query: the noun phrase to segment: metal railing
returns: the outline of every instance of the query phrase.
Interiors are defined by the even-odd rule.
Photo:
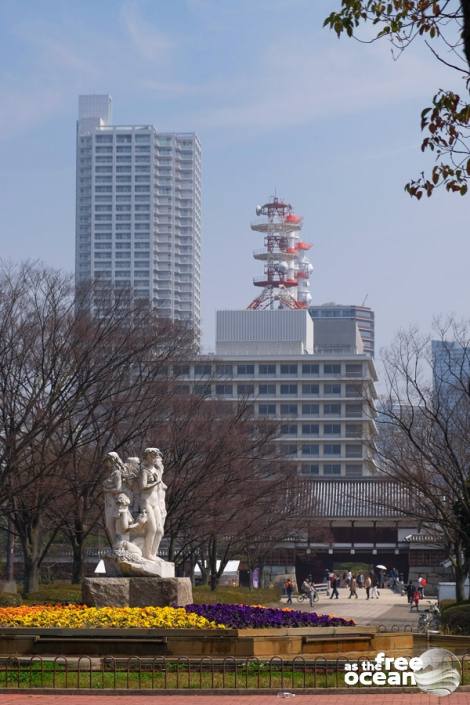
[[[344,687],[344,665],[353,660],[320,657],[310,660],[303,657],[295,657],[288,661],[276,656],[268,660],[230,657],[219,659],[204,657],[199,659],[158,657],[116,657],[62,656],[52,657],[35,656],[27,658],[15,657],[0,657],[0,690],[48,689],[109,690],[170,690],[189,689],[194,690],[277,689],[335,688]]]
[[[299,655],[288,660],[277,657],[267,659],[226,657],[222,658],[118,657],[62,656],[0,657],[0,691],[51,690],[141,691],[208,690],[214,691],[255,690],[274,691],[339,688],[355,689],[344,681],[345,665],[351,663],[360,663],[359,659],[351,658],[329,659],[323,656],[310,659]],[[470,651],[459,657],[462,673],[462,685],[470,684]]]

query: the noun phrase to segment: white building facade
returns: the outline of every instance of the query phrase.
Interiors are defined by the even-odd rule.
[[[372,358],[363,352],[362,342],[355,323],[348,321],[314,323],[306,310],[218,311],[217,316],[217,340],[215,356],[204,356],[185,370],[185,390],[227,400],[245,398],[251,402],[255,416],[279,422],[279,452],[288,462],[295,462],[298,474],[305,477],[336,478],[357,478],[375,476],[377,471],[374,456],[374,448],[377,431],[375,422],[376,372]]]
[[[363,343],[364,351],[374,357],[375,349],[375,318],[374,311],[370,308],[365,306],[336,304],[332,302],[316,306],[310,306],[309,311],[313,320],[338,319],[355,321],[359,329]]]
[[[162,316],[187,323],[199,334],[200,324],[201,192],[201,146],[195,133],[161,133],[152,125],[111,125],[111,97],[106,95],[79,96],[79,118],[77,124],[76,200],[76,283],[91,281],[102,283],[101,291],[105,292],[113,287],[131,290],[136,298],[148,301],[160,311]]]

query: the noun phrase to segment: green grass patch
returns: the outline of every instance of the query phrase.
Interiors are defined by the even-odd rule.
[[[242,587],[220,586],[213,592],[207,585],[193,587],[193,597],[194,603],[199,603],[249,604],[266,605],[280,601],[281,591],[277,588],[269,588],[251,589]],[[29,604],[68,603],[79,603],[81,599],[81,585],[76,585],[65,581],[41,585],[39,589],[22,600],[20,595],[18,603]]]
[[[41,585],[38,590],[32,593],[26,598],[21,601],[25,604],[62,603],[76,603],[81,601],[81,585],[68,582],[58,582]]]
[[[290,664],[272,663],[243,663],[227,662],[225,666],[217,665],[213,667],[206,661],[200,665],[187,663],[156,665],[152,668],[144,667],[139,671],[134,660],[132,670],[113,669],[90,670],[87,661],[83,659],[80,669],[75,665],[66,667],[59,663],[33,661],[31,665],[21,665],[17,667],[10,665],[8,669],[0,667],[0,688],[13,689],[42,688],[144,689],[221,689],[225,688],[256,689],[323,688],[344,687],[344,670],[333,667],[315,668],[306,665],[304,669]]]
[[[279,602],[281,594],[278,588],[263,588],[250,590],[249,588],[226,586],[219,586],[215,591],[211,591],[209,586],[204,585],[202,586],[197,586],[193,588],[193,601],[197,604],[213,604],[217,603],[230,604],[251,604],[264,605]]]

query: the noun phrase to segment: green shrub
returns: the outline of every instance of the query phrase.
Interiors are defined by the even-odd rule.
[[[459,606],[464,605],[470,604],[470,600],[465,600],[459,603],[457,603],[455,599],[448,599],[444,600],[439,601],[439,607],[441,611],[442,612],[452,607],[459,605]]]
[[[467,635],[470,635],[470,602],[466,601],[465,603],[455,604],[444,609],[442,613],[442,623],[451,633]]]
[[[21,595],[17,594],[9,593],[0,594],[0,607],[4,607],[19,606],[22,602]]]

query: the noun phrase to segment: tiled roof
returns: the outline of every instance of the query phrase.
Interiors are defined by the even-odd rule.
[[[406,508],[411,506],[410,491],[403,484],[389,480],[379,479],[349,480],[345,479],[317,480],[307,480],[300,480],[293,491],[297,492],[301,511],[307,516],[329,518],[399,518],[406,515]]]

